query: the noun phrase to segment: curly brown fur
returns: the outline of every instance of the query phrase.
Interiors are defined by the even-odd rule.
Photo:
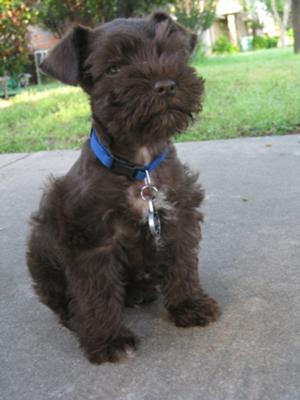
[[[73,29],[56,47],[42,65],[44,71],[66,83],[81,86],[90,97],[94,126],[98,134],[112,153],[139,164],[146,164],[168,146],[170,151],[166,160],[150,176],[160,191],[156,203],[162,225],[162,239],[156,244],[150,234],[146,221],[147,206],[139,196],[143,181],[133,181],[122,175],[116,175],[101,165],[92,152],[88,140],[84,145],[79,159],[65,176],[51,180],[42,198],[39,209],[32,218],[32,230],[28,244],[27,261],[36,291],[41,301],[57,313],[62,323],[75,332],[90,362],[118,361],[126,355],[128,350],[137,348],[137,339],[123,324],[123,312],[125,305],[132,306],[149,302],[156,298],[159,287],[172,320],[179,326],[205,325],[217,319],[220,313],[216,303],[203,292],[198,277],[198,247],[201,236],[200,225],[203,217],[198,208],[203,199],[203,192],[195,176],[178,159],[170,138],[187,126],[192,115],[200,110],[204,82],[187,63],[195,44],[195,36],[163,13],[157,13],[146,19],[119,19],[103,25],[94,30],[80,26]],[[168,80],[176,84],[176,90],[156,91],[155,83]]]

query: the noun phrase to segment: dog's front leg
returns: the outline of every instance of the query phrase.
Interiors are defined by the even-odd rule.
[[[118,361],[126,356],[129,350],[136,348],[137,341],[134,335],[122,325],[122,314],[124,306],[124,300],[125,292],[122,280],[122,266],[116,253],[110,246],[104,247],[86,251],[77,256],[75,262],[76,272],[73,268],[69,278],[72,300],[70,304],[70,309],[72,317],[71,322],[71,326],[78,336],[81,345],[90,361],[99,364],[106,361],[114,362]]]
[[[178,214],[178,223],[171,228],[171,237],[173,237],[171,248],[173,253],[172,262],[167,269],[167,273],[162,286],[162,294],[163,292],[166,307],[172,319],[177,326],[185,327],[194,326],[204,326],[211,322],[217,320],[220,314],[220,310],[216,302],[205,293],[201,286],[198,273],[198,250],[201,234],[199,222],[201,218],[197,210],[181,210]]]

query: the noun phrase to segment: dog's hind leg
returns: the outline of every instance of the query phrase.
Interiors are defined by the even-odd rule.
[[[69,316],[68,303],[69,303],[67,286],[65,276],[62,268],[61,261],[58,254],[55,250],[55,244],[53,239],[50,234],[44,232],[42,227],[35,227],[33,230],[28,242],[27,261],[28,268],[33,281],[33,287],[41,301],[57,314],[58,314],[61,323],[67,327],[69,327]]]

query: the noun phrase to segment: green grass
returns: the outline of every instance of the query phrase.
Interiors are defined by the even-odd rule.
[[[44,86],[31,88],[19,95],[6,101],[0,99],[0,152],[21,152],[34,151],[50,149],[78,148],[88,133],[90,124],[90,113],[88,99],[80,89],[56,84],[49,84]]]
[[[177,141],[231,138],[245,136],[278,135],[294,132],[300,132],[300,57],[293,54],[291,49],[274,49],[227,56],[218,56],[202,59],[196,55],[193,60],[193,64],[206,81],[206,92],[203,111],[188,132],[177,137]],[[78,148],[90,130],[90,114],[88,100],[80,89],[52,83],[41,87],[33,87],[17,96],[8,100],[0,100],[0,152],[9,152],[34,151],[48,149]]]
[[[218,56],[205,59],[201,62],[195,58],[194,65],[206,81],[206,93],[203,112],[199,119],[189,131],[181,136],[181,140],[195,140],[229,138],[244,136],[278,135],[295,132],[299,132],[300,124],[300,57],[293,54],[291,49],[276,49],[272,50],[262,50],[254,52],[227,56]]]

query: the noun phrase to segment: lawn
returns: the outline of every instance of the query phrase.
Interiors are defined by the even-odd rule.
[[[178,141],[233,138],[243,136],[278,135],[300,131],[300,57],[293,54],[291,49],[274,49],[227,56],[216,56],[203,59],[196,55],[192,61],[197,71],[206,79],[206,92],[203,112],[195,121],[190,130],[177,137]],[[14,98],[7,100],[0,99],[0,152],[22,152],[52,149],[78,148],[90,130],[90,114],[88,100],[80,89],[53,83],[39,87],[33,87]]]

